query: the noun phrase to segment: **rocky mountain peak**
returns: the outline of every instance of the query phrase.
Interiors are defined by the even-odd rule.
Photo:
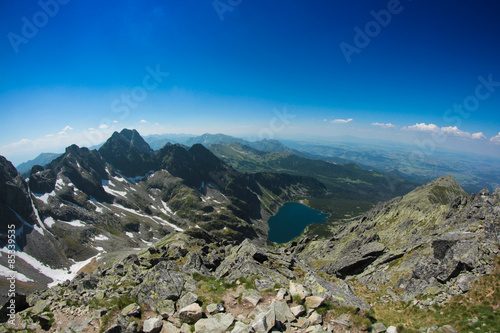
[[[402,202],[410,202],[421,205],[425,207],[429,207],[436,204],[447,205],[451,203],[456,197],[461,196],[467,197],[468,195],[460,186],[453,176],[447,175],[436,179],[428,183],[417,188],[403,197]]]
[[[148,171],[156,169],[156,162],[154,152],[151,147],[147,144],[136,130],[123,129],[120,133],[116,132],[111,136],[99,150],[99,152],[105,160],[116,168],[124,175],[128,177],[135,177],[146,174]]]

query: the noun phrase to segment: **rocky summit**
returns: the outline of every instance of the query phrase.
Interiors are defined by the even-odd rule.
[[[199,143],[189,148],[170,144],[154,152],[135,131],[126,130],[115,134],[97,151],[70,145],[64,154],[45,166],[34,166],[28,179],[23,179],[6,159],[0,158],[0,201],[2,254],[0,264],[7,268],[7,225],[14,224],[17,231],[16,294],[4,298],[8,301],[0,311],[0,331],[57,332],[345,332],[437,332],[499,331],[500,287],[500,190],[466,194],[452,176],[441,177],[406,194],[378,204],[358,217],[326,223],[327,233],[313,236],[308,232],[284,245],[267,242],[267,219],[285,202],[324,194],[329,189],[317,179],[305,176],[263,172],[249,174],[235,170]],[[15,303],[15,317],[8,316],[10,303]]]

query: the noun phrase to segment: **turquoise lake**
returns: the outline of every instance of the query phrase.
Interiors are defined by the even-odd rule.
[[[285,243],[300,235],[307,226],[314,223],[324,223],[329,215],[317,210],[313,209],[303,204],[295,202],[285,203],[279,210],[278,213],[270,218],[268,222],[270,228],[268,236],[268,240],[278,243]]]

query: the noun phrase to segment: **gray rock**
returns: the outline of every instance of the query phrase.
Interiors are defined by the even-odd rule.
[[[127,306],[123,309],[121,313],[123,316],[136,317],[140,317],[141,312],[141,308],[138,304],[134,303]]]
[[[212,303],[214,304],[209,304],[206,308],[208,313],[211,314],[213,314],[225,312],[225,309],[223,304],[221,303],[216,303],[218,304]]]
[[[197,322],[202,316],[202,309],[197,303],[193,303],[193,304],[187,306],[183,308],[179,311],[179,319],[183,322],[189,324],[193,324]]]
[[[178,333],[181,331],[178,328],[171,323],[169,322],[164,322],[163,325],[162,331],[165,333]]]
[[[269,332],[274,326],[275,324],[276,316],[275,318],[274,308],[270,307],[272,308],[265,312],[258,315],[253,321],[251,325],[255,332],[258,333],[265,333]]]
[[[321,325],[323,322],[323,317],[315,311],[314,311],[308,318],[312,326],[313,325]]]
[[[446,333],[458,333],[458,332],[455,328],[450,325],[445,325],[443,326],[438,330],[443,332]]]
[[[272,304],[271,303],[270,308],[272,307],[274,309],[275,317],[276,321],[283,323],[295,321],[295,317],[293,313],[288,306],[286,302],[276,302]]]
[[[376,323],[372,325],[372,332],[375,333],[382,333],[386,332],[387,328],[384,324],[380,323]]]
[[[183,325],[181,326],[179,331],[182,333],[191,333],[191,326],[186,323],[183,323],[185,324],[181,324]]]
[[[139,326],[137,322],[131,322],[127,327],[125,330],[125,333],[138,333],[139,331]]]
[[[276,299],[278,301],[284,300],[287,298],[285,298],[287,294],[287,290],[284,288],[280,288],[277,294]]]
[[[248,289],[244,291],[242,295],[242,300],[250,303],[254,306],[258,306],[257,305],[261,298],[259,292],[255,291],[257,290],[250,289]]]
[[[237,322],[236,322],[235,326],[231,332],[232,333],[249,333],[252,331],[252,327],[243,323],[239,321]]]
[[[201,319],[195,323],[195,329],[197,333],[220,333],[224,332],[232,325],[234,321],[234,317],[230,314],[218,314],[206,319]]]
[[[177,305],[178,309],[181,309],[189,305],[197,302],[198,300],[198,296],[195,294],[191,292],[188,292],[188,293],[178,300]]]
[[[307,297],[312,295],[311,294],[310,290],[303,285],[301,284],[296,283],[292,281],[290,281],[289,289],[292,297],[298,296],[302,300],[303,300]]]
[[[304,278],[303,284],[308,288],[309,288],[314,295],[328,299],[343,306],[351,306],[366,310],[370,309],[370,305],[369,305],[361,299],[355,295],[348,284],[342,280],[338,280],[334,283],[327,280],[312,272],[308,272]]]
[[[338,276],[343,278],[349,275],[355,275],[360,273],[386,251],[385,245],[375,241],[361,246],[360,248],[358,243],[353,250],[348,244],[337,260],[326,265],[322,269],[325,273]]]
[[[148,272],[144,278],[143,282],[132,291],[131,296],[137,296],[139,303],[146,303],[155,308],[165,300],[178,300],[182,292],[182,289],[185,282],[186,274],[176,271],[177,265],[167,261],[163,261],[150,270]]]
[[[39,300],[31,309],[31,313],[34,315],[38,315],[42,313],[47,309],[49,308],[52,302],[49,300]]]
[[[315,309],[319,307],[324,303],[325,299],[321,297],[315,296],[307,296],[305,300],[305,306],[309,309]]]
[[[387,333],[398,333],[397,328],[395,326],[391,326],[387,328]]]
[[[275,284],[275,282],[271,280],[266,279],[262,279],[262,280],[257,279],[256,281],[255,279],[255,286],[259,292],[267,289],[273,288]]]
[[[165,301],[161,301],[157,302],[157,304],[155,308],[158,314],[159,314],[164,318],[162,319],[167,319],[174,314],[176,310],[175,307],[175,302],[171,300],[163,300]]]
[[[159,333],[161,330],[163,326],[163,323],[161,318],[152,318],[145,320],[143,326],[143,332],[146,333]]]
[[[299,305],[291,308],[290,309],[294,316],[298,318],[306,313],[306,310],[304,306],[303,305]]]
[[[321,326],[322,325],[314,325],[309,327],[303,332],[306,333],[325,333],[325,332]]]

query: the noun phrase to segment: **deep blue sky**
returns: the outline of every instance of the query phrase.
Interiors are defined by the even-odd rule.
[[[56,151],[73,142],[82,145],[95,144],[123,127],[136,128],[143,134],[221,132],[234,135],[261,137],[290,137],[351,135],[366,138],[386,139],[415,144],[425,142],[493,155],[500,154],[500,5],[495,1],[436,1],[414,0],[397,1],[257,0],[241,0],[237,6],[228,7],[228,0],[219,0],[230,10],[218,13],[213,1],[187,0],[148,0],[100,1],[63,0],[53,18],[42,13],[42,7],[35,1],[3,1],[0,5],[0,108],[2,115],[0,126],[0,153],[17,163],[42,151]],[[365,30],[374,20],[372,11],[379,12],[389,7],[395,7],[389,24],[372,33],[369,44],[352,53],[349,64],[340,48],[341,43],[355,44],[355,27]],[[157,86],[127,106],[119,99],[143,87],[143,80],[149,73],[147,68],[168,72],[157,85],[152,79],[146,83]],[[473,112],[446,111],[465,101],[473,103],[480,77],[499,84],[479,89],[481,99]],[[40,25],[36,33],[22,35],[26,21]],[[294,118],[276,119],[276,113],[285,110]]]

